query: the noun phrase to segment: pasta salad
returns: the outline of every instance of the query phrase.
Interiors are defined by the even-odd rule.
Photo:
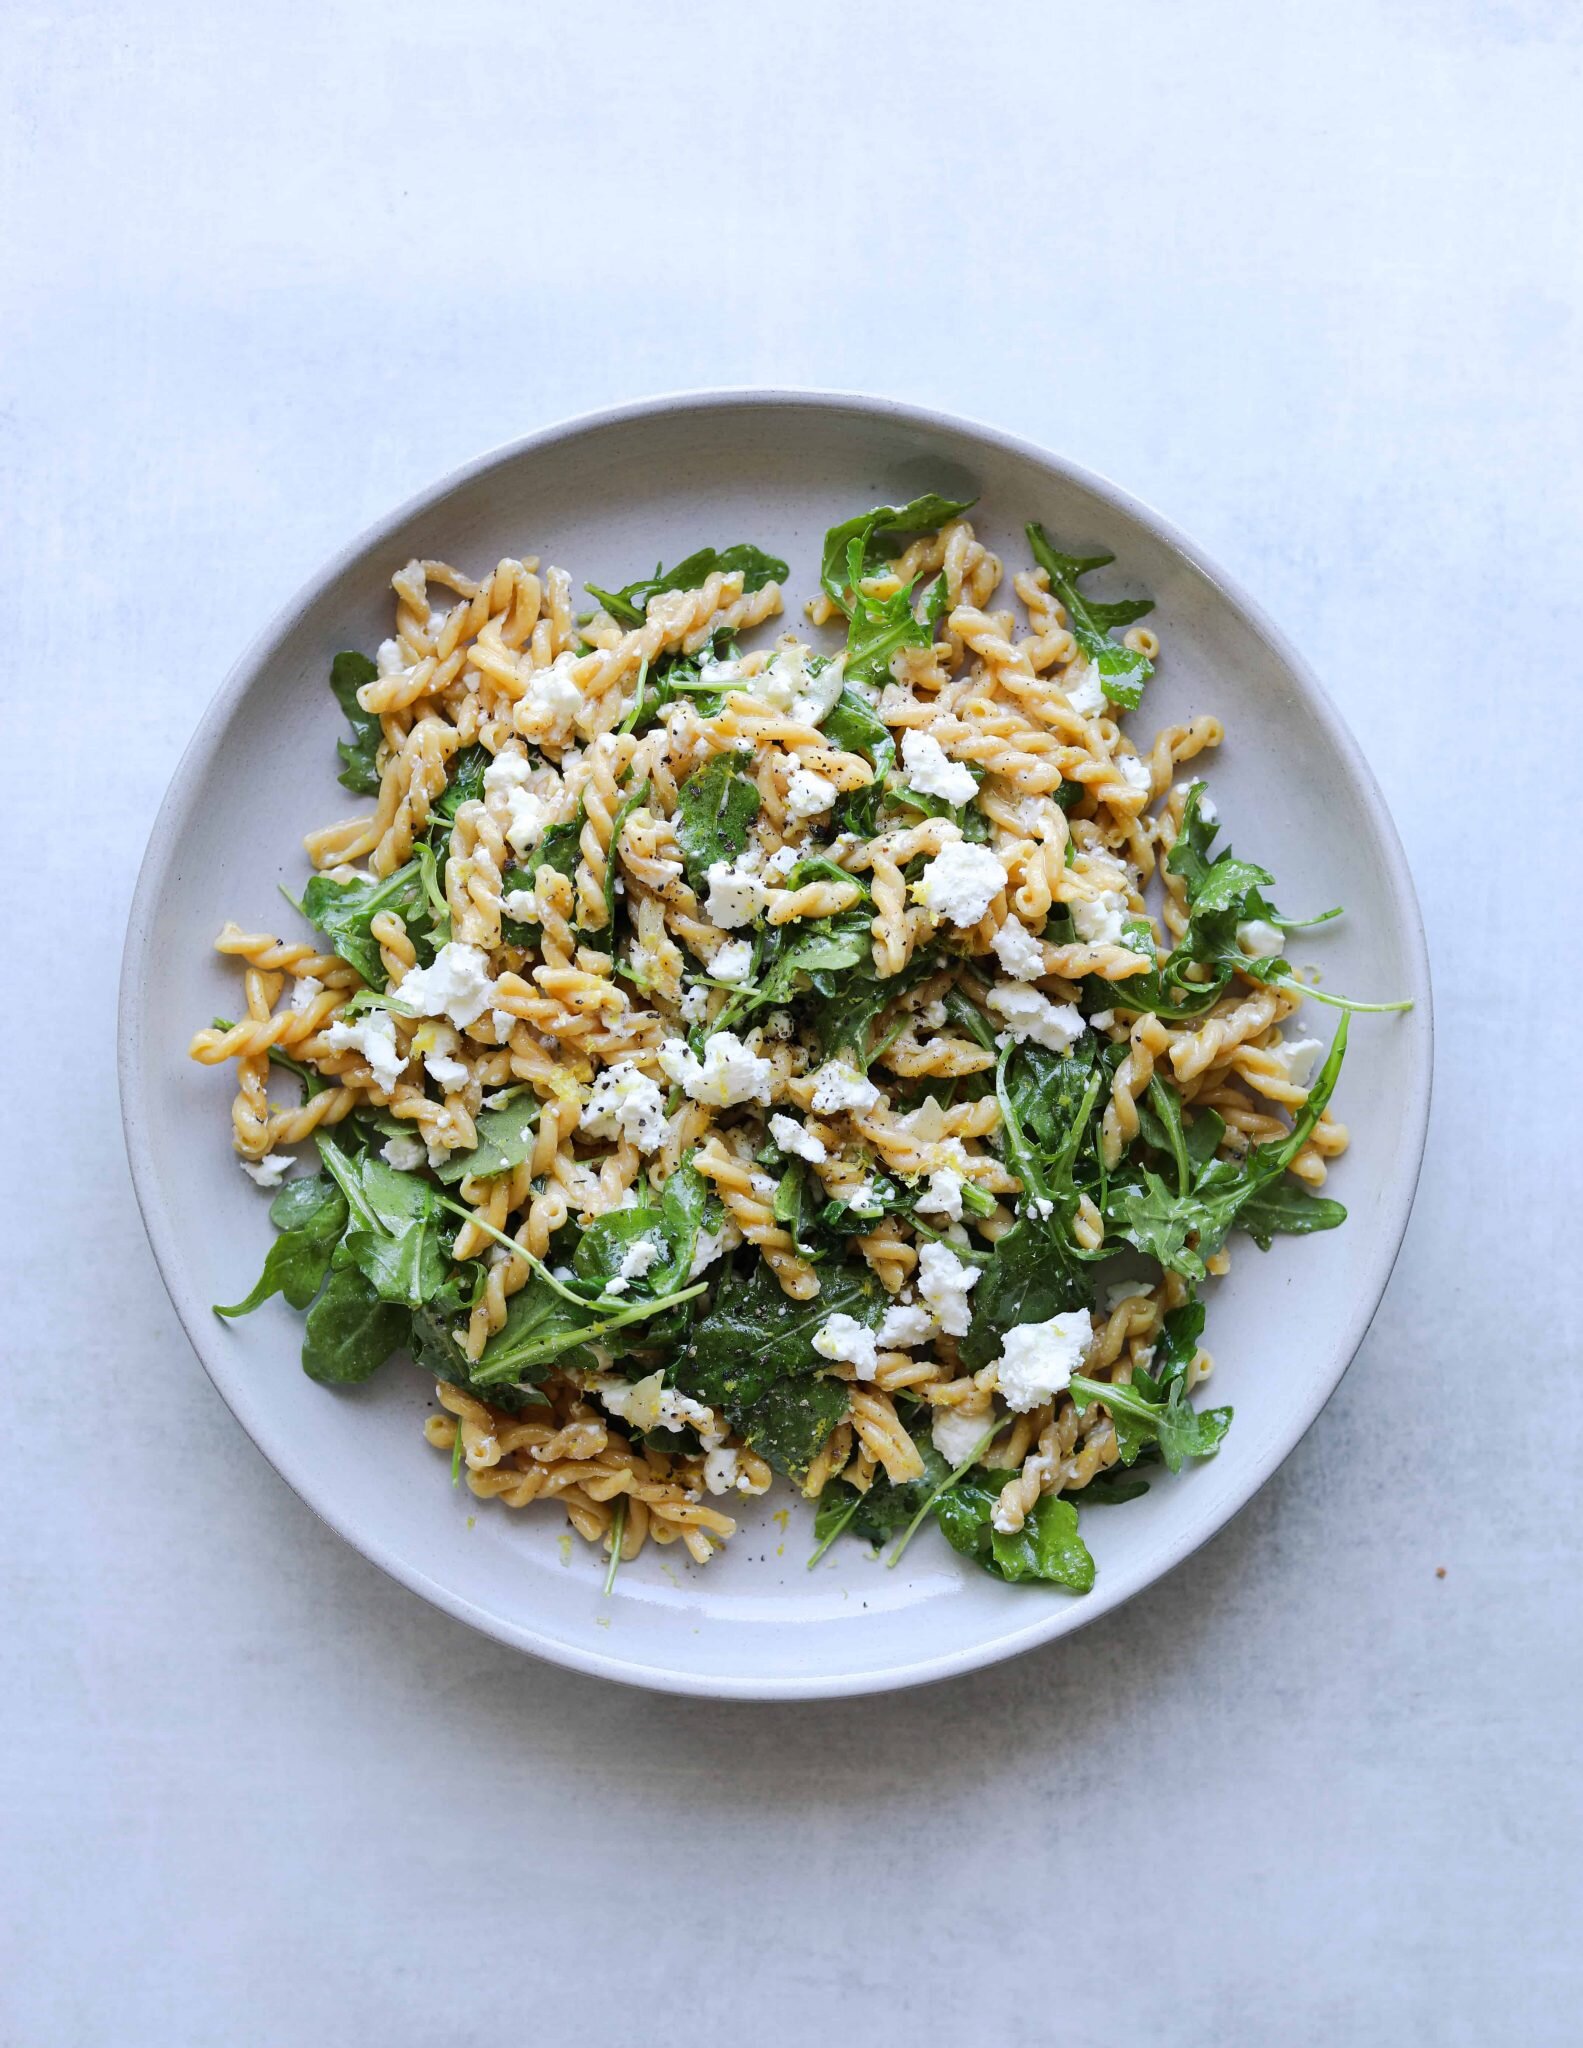
[[[437,1383],[426,1436],[475,1495],[518,1508],[551,1500],[615,1568],[653,1540],[705,1562],[736,1531],[733,1504],[785,1478],[816,1506],[813,1563],[842,1538],[901,1552],[925,1521],[991,1574],[1085,1591],[1095,1576],[1077,1510],[1145,1492],[1152,1472],[1216,1454],[1232,1411],[1202,1403],[1206,1282],[1228,1270],[1230,1239],[1333,1229],[1346,1212],[1320,1189],[1348,1134],[1329,1112],[1348,1034],[1346,1003],[1330,1046],[1285,1029],[1304,999],[1269,872],[1221,847],[1214,801],[1192,766],[1223,738],[1214,716],[1162,728],[1142,752],[1125,731],[1159,656],[1146,600],[1092,594],[1108,556],[1064,553],[1037,523],[1010,587],[959,503],[933,496],[848,517],[827,533],[807,630],[773,637],[788,569],[754,545],[704,550],[579,608],[566,572],[511,558],[477,581],[440,562],[411,561],[394,577],[395,632],[374,655],[339,654],[329,684],[347,719],[339,781],[373,807],[307,837],[306,940],[226,925],[216,944],[243,969],[243,1010],[193,1038],[196,1060],[234,1066],[233,1143],[277,1230],[256,1286],[221,1316],[242,1316],[277,1293],[305,1315],[302,1367],[319,1382],[345,1387],[405,1354]]]

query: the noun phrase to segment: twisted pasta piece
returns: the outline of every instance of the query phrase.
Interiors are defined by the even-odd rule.
[[[771,1201],[758,1187],[751,1167],[725,1150],[718,1137],[713,1135],[693,1153],[695,1169],[714,1184],[742,1236],[757,1246],[786,1294],[797,1300],[810,1299],[821,1290],[816,1271],[797,1253],[793,1236],[774,1220]]]

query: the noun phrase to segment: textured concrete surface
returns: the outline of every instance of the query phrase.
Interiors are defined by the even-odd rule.
[[[743,2029],[759,2040],[1478,2044],[1575,2040],[1578,1968],[1578,1343],[1572,1302],[1580,1121],[1571,1061],[1579,955],[1572,831],[1578,731],[1580,14],[1563,0],[1340,0],[1338,5],[666,6],[91,5],[8,8],[0,73],[0,505],[8,586],[5,1296],[10,1403],[0,1500],[0,2041],[30,2044],[482,2040]],[[127,899],[154,808],[200,707],[243,642],[328,552],[439,469],[538,423],[644,391],[733,381],[867,387],[990,418],[1114,476],[1185,526],[1295,634],[1368,744],[1418,874],[1438,977],[1437,1109],[1416,1220],[1373,1334],[1326,1415],[1257,1502],[1196,1561],[1126,1610],[1047,1652],[924,1693],[810,1708],[721,1706],[632,1694],[528,1663],[431,1611],[336,1542],[273,1476],[212,1393],[169,1312],[131,1201],[112,1086],[113,988]]]

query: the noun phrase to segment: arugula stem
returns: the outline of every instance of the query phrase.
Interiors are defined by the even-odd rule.
[[[615,1577],[621,1558],[626,1517],[627,1494],[618,1495],[612,1528],[610,1559],[604,1583],[604,1593],[607,1597],[612,1591]]]
[[[455,1432],[451,1465],[451,1483],[454,1489],[458,1486],[463,1459],[463,1436],[461,1419],[458,1415],[455,1419]]]
[[[634,731],[643,710],[646,697],[646,688],[649,669],[649,661],[646,655],[641,663],[636,682],[636,689],[632,706],[619,729],[624,735]]]
[[[1371,1003],[1340,996],[1294,979],[1282,979],[1274,983],[1296,994],[1351,1013],[1398,1013],[1414,1009],[1413,999]]]
[[[855,1492],[852,1502],[819,1544],[807,1561],[806,1569],[813,1570],[833,1543],[845,1530],[864,1500],[864,1494]]]
[[[1003,1417],[994,1421],[974,1446],[966,1459],[930,1492],[905,1530],[886,1562],[889,1569],[895,1567],[917,1530],[937,1499],[955,1485],[979,1459],[994,1437],[1008,1426],[1008,1418]]]

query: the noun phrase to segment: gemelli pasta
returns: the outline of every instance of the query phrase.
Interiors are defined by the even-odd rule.
[[[309,834],[302,941],[227,925],[216,943],[243,971],[239,1015],[197,1032],[193,1058],[234,1068],[233,1145],[279,1233],[240,1315],[277,1293],[304,1315],[303,1367],[326,1385],[355,1384],[404,1353],[437,1382],[426,1434],[474,1494],[516,1509],[549,1500],[615,1565],[654,1541],[706,1562],[736,1531],[735,1506],[784,1477],[815,1503],[815,1562],[841,1536],[902,1550],[923,1521],[997,1577],[1087,1590],[1095,1574],[1077,1508],[1143,1492],[1153,1469],[1215,1454],[1231,1410],[1202,1404],[1206,1283],[1228,1271],[1230,1239],[1332,1229],[1345,1213],[1321,1188],[1348,1135],[1329,1109],[1348,1034],[1346,1000],[1330,1047],[1286,1029],[1304,999],[1268,871],[1217,847],[1218,816],[1194,765],[1223,738],[1213,716],[1161,729],[1143,751],[1125,729],[1160,654],[1145,600],[1101,600],[1088,581],[1110,558],[1064,554],[1036,524],[1011,586],[958,503],[932,496],[831,527],[804,639],[786,617],[786,566],[751,545],[708,550],[578,609],[565,571],[509,558],[478,581],[440,562],[410,562],[394,577],[395,630],[374,655],[338,655],[330,684],[349,724],[338,758],[358,815]]]

